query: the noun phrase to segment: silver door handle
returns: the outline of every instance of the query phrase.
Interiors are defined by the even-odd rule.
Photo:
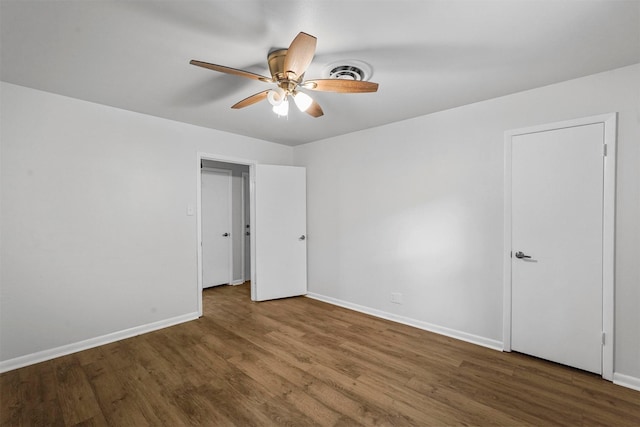
[[[223,237],[227,237],[231,234],[227,233],[222,234]]]
[[[299,238],[300,241],[301,239],[301,241],[306,239],[306,236],[305,235],[301,235]]]
[[[520,259],[527,258],[531,258],[531,256],[527,255],[520,251],[519,251],[515,253],[516,258]]]

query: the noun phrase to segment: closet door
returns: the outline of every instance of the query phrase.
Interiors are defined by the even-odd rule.
[[[513,136],[512,144],[512,349],[539,357],[596,373],[602,373],[603,293],[603,205],[604,124],[597,123]]]
[[[231,283],[232,268],[231,209],[232,180],[231,171],[203,168],[201,181],[202,239],[202,262],[203,288]]]

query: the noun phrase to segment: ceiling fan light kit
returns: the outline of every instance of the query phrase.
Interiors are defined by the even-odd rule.
[[[289,115],[288,114],[289,108],[289,103],[286,99],[279,104],[272,107],[272,111],[277,115],[280,117]]]
[[[288,116],[289,104],[289,98],[293,99],[299,110],[317,118],[324,114],[321,107],[313,98],[299,89],[343,93],[359,93],[376,92],[379,84],[367,81],[371,74],[371,67],[363,62],[354,60],[331,64],[324,69],[328,78],[322,79],[304,80],[304,75],[315,54],[317,38],[301,31],[294,39],[288,49],[278,49],[269,53],[267,59],[271,78],[250,72],[220,65],[194,60],[190,60],[191,64],[216,71],[269,83],[276,83],[276,88],[260,92],[243,99],[231,107],[237,109],[252,105],[266,98],[272,106],[272,110],[279,116]]]
[[[283,103],[286,99],[287,95],[285,91],[282,88],[278,87],[275,89],[269,90],[267,93],[267,99],[272,106],[278,106]]]
[[[302,92],[297,91],[293,94],[294,100],[294,101],[299,109],[301,111],[306,112],[313,102],[313,99],[308,95]]]

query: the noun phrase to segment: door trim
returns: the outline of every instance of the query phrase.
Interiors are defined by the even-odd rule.
[[[227,175],[228,179],[228,194],[229,196],[227,201],[228,205],[228,215],[229,221],[226,228],[232,233],[233,233],[233,192],[232,171],[227,169],[214,168],[210,167],[200,167],[201,175],[203,171],[205,171]],[[229,239],[229,251],[228,249],[229,263],[228,270],[229,274],[227,280],[227,284],[232,284],[234,267],[233,262],[233,234],[231,235],[231,239]],[[201,281],[201,292],[203,289],[203,281]],[[202,174],[199,181],[202,182]],[[199,196],[202,196],[201,191]],[[201,218],[200,214],[198,218]]]
[[[201,166],[202,160],[206,160],[238,164],[249,166],[250,188],[250,220],[253,225],[255,223],[254,194],[255,170],[256,161],[254,160],[230,157],[204,152],[197,152],[196,159],[197,174],[196,185],[196,224],[197,240],[196,244],[197,264],[196,297],[199,316],[203,317],[202,284],[202,225],[201,218],[202,214],[201,209],[202,202],[201,197],[201,190],[202,186],[201,179]],[[255,275],[255,233],[251,233],[250,237],[251,269],[251,297],[253,301],[255,297],[255,287],[257,283]]]
[[[246,202],[248,197],[247,196],[245,188],[246,188],[245,182],[248,182],[250,188],[250,182],[249,173],[243,171],[241,175],[242,179],[242,189],[241,193],[242,201],[242,207],[241,212],[243,224],[242,228],[241,245],[241,264],[243,283],[247,281],[246,268],[247,261],[246,252],[246,242],[245,233],[247,232],[245,220],[247,212],[246,211],[248,207]],[[251,237],[251,227],[249,230]]]
[[[606,144],[606,154],[603,159],[604,163],[603,184],[603,246],[602,250],[603,262],[603,275],[602,279],[603,291],[603,322],[602,329],[605,335],[605,340],[602,349],[602,378],[612,381],[614,366],[614,348],[615,330],[614,325],[615,303],[614,299],[615,277],[615,191],[617,139],[617,113],[610,113],[524,128],[509,130],[504,133],[504,222],[503,265],[503,351],[511,351],[512,292],[511,283],[512,276],[511,263],[512,219],[511,215],[512,193],[511,181],[512,177],[512,137],[520,135],[601,123],[604,125],[604,144]]]

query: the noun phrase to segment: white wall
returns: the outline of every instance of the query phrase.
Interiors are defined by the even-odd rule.
[[[308,225],[309,291],[320,297],[434,327],[489,345],[502,343],[503,163],[503,134],[505,130],[611,112],[619,112],[618,145],[616,263],[616,326],[615,371],[640,380],[640,108],[640,64],[599,74],[301,146],[294,148],[294,164],[308,167]],[[403,305],[390,302],[390,292],[403,293]]]
[[[137,328],[180,320],[197,315],[196,216],[187,216],[187,205],[196,206],[197,151],[273,164],[291,164],[293,149],[285,146],[153,117],[3,83],[1,83],[1,216],[0,367],[8,368],[18,359],[36,359],[62,347]]]

